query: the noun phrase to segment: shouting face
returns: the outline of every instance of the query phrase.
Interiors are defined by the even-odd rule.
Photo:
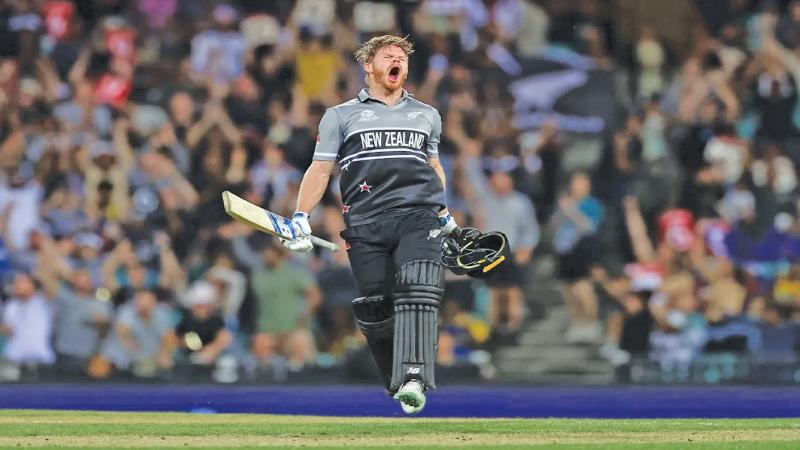
[[[403,49],[395,45],[391,45],[379,49],[371,61],[364,64],[364,70],[372,79],[371,85],[378,85],[391,92],[401,89],[408,75],[408,56]]]

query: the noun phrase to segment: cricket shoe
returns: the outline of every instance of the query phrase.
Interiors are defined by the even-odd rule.
[[[423,384],[416,380],[410,380],[403,385],[393,397],[400,402],[402,408],[405,413],[411,415],[419,413],[424,408],[426,401],[426,397],[424,393]]]

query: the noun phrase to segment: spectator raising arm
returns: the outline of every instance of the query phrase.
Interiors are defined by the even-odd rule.
[[[53,241],[48,238],[43,238],[37,266],[37,279],[42,283],[45,296],[50,299],[54,299],[58,294],[62,281],[69,280],[72,275],[72,271],[65,257],[61,254]]]
[[[154,242],[159,251],[160,265],[160,271],[159,284],[164,288],[180,291],[187,285],[187,278],[172,248],[169,236],[164,231],[157,231],[154,237]]]
[[[655,253],[652,242],[648,236],[646,225],[639,209],[638,203],[635,197],[629,196],[624,199],[625,220],[634,254],[638,262],[643,263],[652,262],[655,258]]]

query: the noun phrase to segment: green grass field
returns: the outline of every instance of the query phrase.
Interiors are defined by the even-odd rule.
[[[506,449],[532,447],[567,449],[795,449],[800,448],[800,419],[721,420],[717,419],[663,420],[491,419],[387,419],[225,414],[205,415],[174,413],[123,413],[15,410],[0,411],[0,448],[94,447],[99,448],[182,448],[195,447],[218,448],[296,447],[328,448],[341,447],[374,448],[386,446],[424,448],[461,447]]]

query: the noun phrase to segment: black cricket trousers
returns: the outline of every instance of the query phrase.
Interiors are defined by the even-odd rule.
[[[350,264],[361,295],[366,296],[383,295],[385,299],[391,299],[397,271],[404,263],[420,259],[441,260],[441,249],[442,237],[431,237],[431,232],[440,229],[437,213],[431,210],[419,209],[400,215],[377,220],[372,223],[349,227],[340,233],[347,244]]]

